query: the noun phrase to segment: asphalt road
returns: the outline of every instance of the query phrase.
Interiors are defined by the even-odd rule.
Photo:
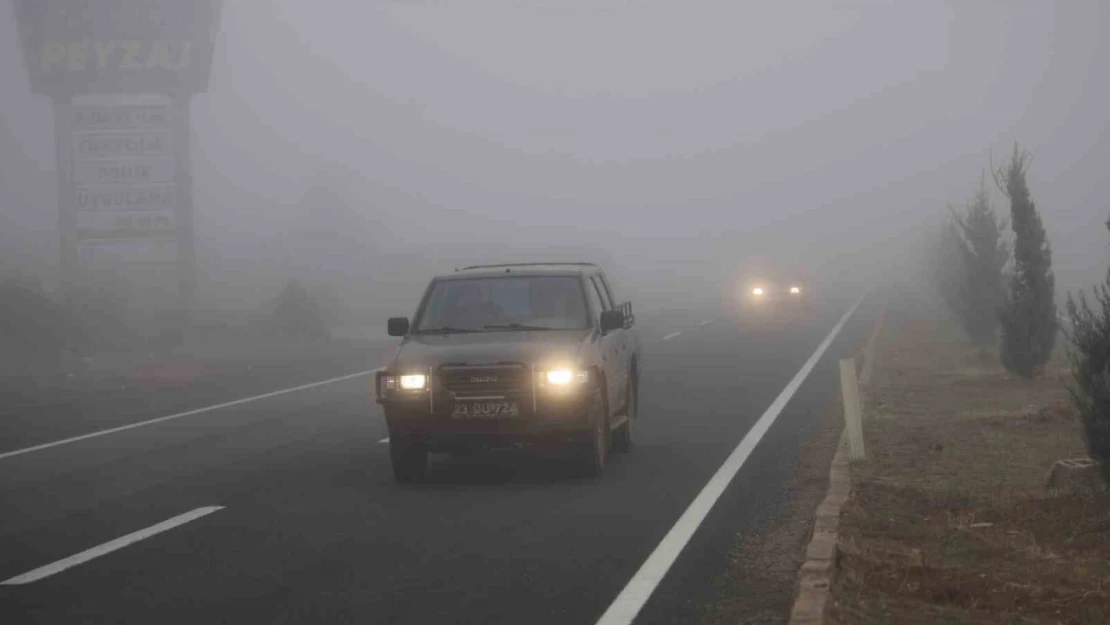
[[[813,321],[741,325],[713,310],[641,324],[646,352],[635,447],[631,454],[614,456],[600,480],[577,478],[563,461],[517,455],[432,460],[429,483],[409,488],[393,484],[384,424],[368,397],[366,379],[354,378],[0,459],[0,582],[196,510],[219,505],[209,513],[28,584],[0,585],[0,623],[531,623],[595,623],[710,478],[855,300],[826,302]],[[848,321],[701,524],[640,613],[636,623],[695,623],[700,605],[714,596],[713,579],[726,570],[733,533],[759,528],[784,501],[799,445],[837,392],[836,359],[850,355],[865,339],[876,310],[870,297]],[[162,416],[153,401],[148,415],[130,414],[129,420]],[[306,371],[303,382],[330,377]]]

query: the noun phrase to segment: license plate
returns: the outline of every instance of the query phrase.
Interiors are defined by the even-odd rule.
[[[497,418],[514,417],[519,415],[519,410],[517,402],[492,401],[480,401],[476,402],[456,402],[453,407],[452,417],[465,419],[470,418]]]

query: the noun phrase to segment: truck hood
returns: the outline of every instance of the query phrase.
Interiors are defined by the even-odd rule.
[[[390,363],[389,368],[394,370],[407,369],[425,369],[447,364],[454,365],[481,365],[501,363],[522,363],[528,365],[574,362],[584,346],[597,338],[592,330],[559,331],[502,332],[489,332],[442,335],[414,335],[403,339]]]

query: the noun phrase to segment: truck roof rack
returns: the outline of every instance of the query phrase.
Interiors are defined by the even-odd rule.
[[[467,266],[455,271],[462,271],[476,269],[489,269],[519,267],[546,266],[557,266],[561,265],[570,266],[582,266],[597,267],[596,263],[586,262],[531,262],[527,263],[514,263],[492,264]]]

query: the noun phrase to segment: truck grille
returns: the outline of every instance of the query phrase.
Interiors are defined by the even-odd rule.
[[[440,368],[437,374],[441,388],[458,396],[471,396],[513,394],[529,391],[531,384],[529,371],[522,365],[505,365],[503,366],[490,366],[472,367],[456,366]]]

